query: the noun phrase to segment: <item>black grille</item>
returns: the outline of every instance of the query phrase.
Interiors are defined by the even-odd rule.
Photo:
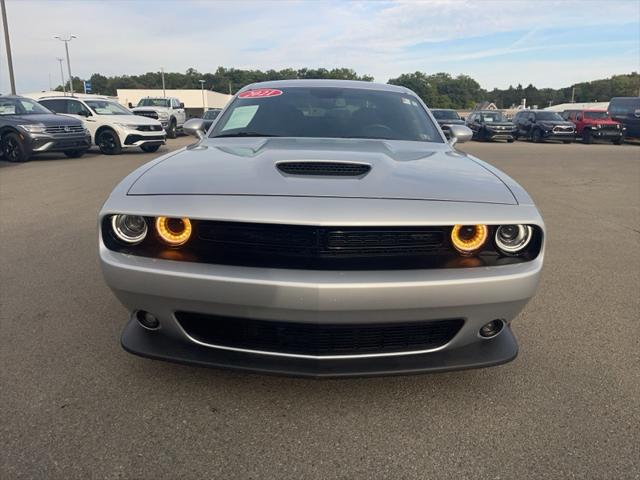
[[[148,135],[144,136],[140,135],[136,135],[132,134],[127,136],[124,143],[126,145],[130,145],[134,144],[139,141],[146,141],[159,143],[165,141],[165,137],[162,135],[152,135],[154,136]]]
[[[134,114],[139,116],[150,117],[148,118],[158,119],[158,113],[154,111],[134,111]]]
[[[230,347],[273,352],[321,356],[336,355],[349,355],[404,352],[433,349],[445,345],[457,334],[464,322],[460,319],[374,324],[314,324],[226,317],[186,312],[176,312],[176,317],[185,332],[194,339],[204,343]]]
[[[84,133],[85,128],[81,125],[57,125],[55,126],[49,126],[45,128],[45,133],[56,134],[73,134]]]
[[[367,164],[336,162],[279,162],[276,167],[282,172],[290,175],[313,176],[361,176],[366,174],[371,170],[371,166]]]

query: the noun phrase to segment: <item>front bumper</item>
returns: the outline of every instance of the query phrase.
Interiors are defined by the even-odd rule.
[[[485,135],[488,140],[514,140],[518,129],[506,130],[493,130],[485,129]]]
[[[129,128],[122,128],[120,132],[121,143],[123,148],[134,148],[149,145],[164,145],[166,142],[166,135],[163,130],[153,131],[145,131]]]
[[[542,136],[544,139],[553,140],[571,141],[575,140],[576,136],[575,131],[568,132],[564,132],[551,130],[542,130]]]
[[[483,324],[495,319],[502,319],[508,324],[523,308],[536,289],[542,264],[542,255],[530,262],[508,266],[458,269],[387,271],[358,271],[344,272],[267,269],[191,263],[130,256],[108,250],[101,244],[100,257],[106,282],[118,298],[130,311],[145,310],[156,316],[162,325],[158,331],[147,331],[131,320],[122,335],[122,346],[129,352],[152,358],[270,373],[321,377],[328,376],[370,375],[426,372],[489,366],[511,361],[517,354],[517,345],[509,327],[491,340],[481,338],[477,333]],[[219,348],[197,342],[185,332],[175,318],[176,310],[235,317],[321,324],[364,324],[463,318],[465,324],[448,343],[432,350],[389,356],[370,356],[328,359],[320,357],[313,358],[269,352],[258,353]]]
[[[625,132],[620,129],[592,129],[590,130],[592,138],[605,139],[618,139],[624,137]]]
[[[91,145],[91,138],[90,134],[77,134],[73,135],[57,134],[28,134],[26,143],[30,148],[32,153],[53,152],[85,150],[89,149]]]

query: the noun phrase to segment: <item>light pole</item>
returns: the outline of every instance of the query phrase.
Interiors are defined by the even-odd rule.
[[[167,99],[166,98],[165,83],[164,71],[164,67],[161,67],[162,86],[163,92],[163,98]]]
[[[12,59],[10,42],[6,11],[5,0],[0,0],[0,4],[4,29],[4,34],[7,54],[8,68],[10,80],[11,89],[11,93],[15,96],[16,91],[14,75]]]
[[[199,80],[199,81],[201,85],[203,110],[203,116],[206,109],[205,104],[204,88],[205,80]]]
[[[71,71],[68,43],[73,39],[78,37],[75,35],[70,35],[66,37],[61,36],[57,35],[52,38],[65,42],[66,57],[67,63],[69,80],[70,92],[71,96],[75,95],[74,94],[73,85],[72,86],[73,79]]]
[[[63,61],[63,59],[58,57],[55,59],[59,62],[60,66],[61,79],[62,83],[63,93],[66,97],[66,89],[62,63]]]

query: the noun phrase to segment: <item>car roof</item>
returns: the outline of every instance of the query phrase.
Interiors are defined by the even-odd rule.
[[[10,99],[27,99],[32,100],[30,98],[18,95],[0,95],[1,98]]]
[[[431,111],[457,111],[454,109],[438,108],[430,108]]]
[[[340,88],[346,88],[385,91],[400,93],[414,93],[405,87],[364,81],[348,80],[318,79],[292,79],[290,80],[282,80],[253,83],[242,88],[239,92],[259,88],[289,88],[293,87]]]

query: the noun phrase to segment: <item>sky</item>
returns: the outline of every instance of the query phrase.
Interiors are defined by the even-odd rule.
[[[93,0],[6,0],[17,90],[24,93],[47,89],[60,83],[60,69],[55,57],[64,57],[64,44],[52,37],[61,33],[78,35],[70,44],[72,75],[88,78],[93,72],[107,75],[136,74],[160,70],[185,72],[190,66],[202,72],[213,72],[219,66],[247,69],[318,68],[349,67],[382,83],[401,74],[417,71],[470,75],[486,89],[503,88],[517,84],[556,88],[640,69],[640,0],[492,0],[366,1],[314,0],[245,1]],[[0,93],[9,91],[5,43],[2,37],[0,59]]]

